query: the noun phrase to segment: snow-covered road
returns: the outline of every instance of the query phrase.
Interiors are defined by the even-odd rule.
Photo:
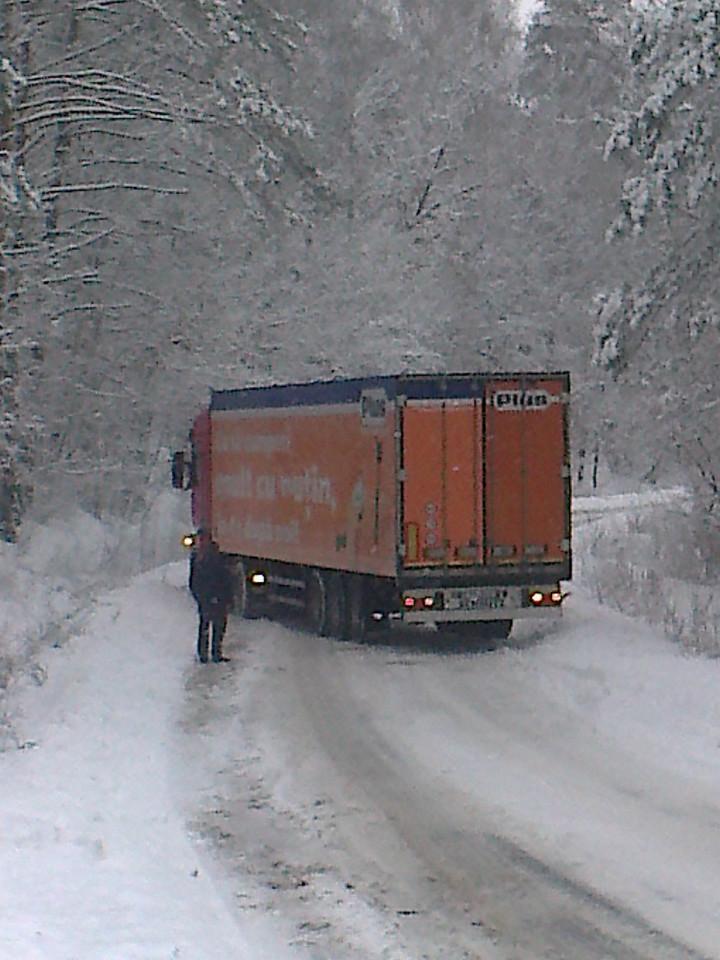
[[[576,591],[561,624],[548,631],[518,624],[508,647],[490,654],[439,651],[411,633],[366,646],[332,642],[266,621],[231,622],[227,647],[232,663],[202,667],[193,661],[194,610],[184,587],[185,569],[180,563],[145,576],[96,602],[82,633],[46,653],[42,671],[11,699],[15,744],[0,756],[0,960],[287,960],[446,960],[449,956],[474,960],[720,960],[720,662],[686,656],[645,624],[609,613]]]
[[[189,605],[157,575],[141,579],[127,589],[106,595],[87,619],[86,631],[63,648],[47,651],[47,684],[26,691],[14,721],[19,749],[0,754],[0,957],[4,960],[206,960],[227,960],[232,957],[283,957],[282,952],[266,954],[247,945],[237,922],[202,868],[171,791],[177,760],[172,749],[176,733],[175,720],[193,630]],[[184,786],[193,792],[193,777],[190,771]]]
[[[219,784],[219,814],[204,819],[207,835],[222,828],[226,835],[217,847],[232,857],[253,845],[252,866],[261,879],[252,905],[312,925],[312,957],[443,957],[602,960],[720,957],[719,721],[713,687],[720,679],[716,664],[689,660],[644,628],[577,599],[573,610],[552,636],[520,627],[512,648],[486,655],[442,654],[413,643],[363,647],[338,644],[266,624],[248,624],[239,666],[243,677],[243,755]],[[374,950],[353,943],[352,917],[372,910],[374,928],[383,932]]]

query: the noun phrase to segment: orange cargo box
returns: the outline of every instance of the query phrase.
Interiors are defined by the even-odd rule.
[[[193,488],[195,523],[210,528],[223,553],[392,578],[412,583],[442,574],[455,580],[492,583],[524,581],[541,572],[547,582],[570,577],[570,500],[567,425],[568,373],[517,373],[381,377],[214,392],[209,412],[195,422],[194,434],[200,473]]]
[[[212,477],[211,492],[213,527],[217,541],[224,552],[331,568],[393,576],[396,557],[396,534],[395,407],[385,399],[382,416],[363,414],[363,403],[369,403],[367,395],[355,402],[300,402],[276,408],[228,405],[234,400],[250,398],[246,395],[215,396],[211,416]]]

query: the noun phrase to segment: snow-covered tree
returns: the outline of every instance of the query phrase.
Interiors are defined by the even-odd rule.
[[[66,5],[40,0],[32,5],[4,3],[2,151],[3,203],[13,207],[3,243],[4,301],[15,304],[18,343],[38,343],[44,359],[27,385],[19,408],[44,421],[43,441],[33,451],[33,482],[42,487],[50,510],[60,497],[78,496],[90,508],[132,511],[140,502],[169,408],[177,407],[177,367],[187,373],[186,352],[207,353],[207,334],[219,339],[227,305],[223,264],[271,217],[288,219],[302,203],[304,184],[317,178],[296,144],[312,134],[308,124],[256,77],[253,69],[267,57],[283,68],[303,38],[304,26],[260,4],[225,5],[186,0],[174,4],[118,0]],[[196,360],[193,382],[206,380]]]
[[[38,423],[22,404],[22,384],[35,370],[40,351],[38,344],[24,329],[21,303],[29,272],[24,269],[29,260],[32,264],[43,263],[46,252],[39,238],[42,202],[37,188],[29,176],[25,164],[26,141],[23,128],[15,124],[15,118],[24,103],[26,92],[23,72],[28,53],[24,23],[18,4],[4,4],[0,10],[0,36],[4,40],[0,55],[0,537],[11,541],[15,539],[21,518],[32,494],[30,475],[33,448],[38,436]]]
[[[679,0],[667,3],[648,3],[636,8],[629,29],[627,84],[620,110],[605,148],[606,159],[625,166],[621,211],[609,234],[627,237],[618,247],[639,250],[647,265],[644,276],[609,287],[601,298],[595,335],[597,361],[622,384],[635,386],[636,419],[662,425],[662,433],[648,429],[644,445],[653,464],[672,464],[695,478],[710,507],[719,503],[717,477],[720,472],[720,452],[716,440],[720,426],[715,363],[717,339],[720,272],[716,255],[718,188],[717,132],[720,121],[720,11],[713,0]]]
[[[628,55],[631,63],[630,87],[625,102],[606,145],[606,154],[631,151],[642,161],[638,174],[626,180],[623,195],[623,216],[616,229],[641,231],[654,210],[667,222],[698,213],[704,201],[710,202],[719,177],[716,134],[720,85],[720,11],[714,0],[676,0],[669,3],[649,3],[641,7],[632,25]]]
[[[306,2],[309,54],[316,60],[317,100],[303,89],[303,102],[314,104],[315,146],[326,152],[321,164],[331,189],[307,230],[280,239],[276,249],[288,268],[278,271],[278,282],[295,272],[273,307],[285,306],[279,330],[291,330],[293,310],[309,331],[347,324],[344,336],[334,330],[316,340],[327,352],[334,342],[340,347],[327,360],[330,369],[367,369],[369,365],[479,367],[557,364],[557,353],[577,335],[577,310],[568,299],[559,312],[562,248],[570,258],[578,243],[567,227],[568,214],[556,205],[565,181],[551,163],[546,164],[544,186],[535,175],[535,156],[548,146],[536,143],[538,133],[516,101],[515,76],[521,50],[516,30],[477,0],[439,8],[432,4],[347,3],[333,16],[317,22],[312,15],[320,5]],[[539,236],[554,217],[554,236]],[[571,311],[573,324],[566,336],[560,335]],[[596,217],[600,247],[603,218]]]
[[[629,363],[636,348],[649,336],[656,318],[674,309],[684,313],[710,309],[720,273],[714,251],[717,226],[718,168],[717,128],[720,121],[720,11],[713,0],[678,0],[666,4],[649,3],[638,8],[631,25],[628,55],[629,77],[625,98],[604,150],[608,160],[618,157],[634,168],[623,184],[621,214],[613,224],[612,233],[636,235],[639,244],[651,249],[655,262],[646,282],[635,287],[624,309],[617,312],[612,334],[615,347],[610,366],[619,370]]]

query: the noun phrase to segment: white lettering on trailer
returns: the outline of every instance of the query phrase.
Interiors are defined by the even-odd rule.
[[[299,525],[297,521],[286,524],[278,524],[271,521],[259,521],[247,519],[244,524],[244,535],[247,539],[264,542],[281,543],[297,543],[300,539]]]
[[[220,522],[221,534],[227,536],[234,536],[261,543],[278,543],[283,544],[300,542],[300,529],[299,524],[296,520],[289,523],[276,523],[269,519],[244,519],[233,516],[221,518]]]
[[[333,513],[336,509],[336,501],[331,478],[320,474],[317,466],[312,465],[299,474],[287,474],[283,475],[265,474],[254,475],[250,468],[243,467],[236,473],[219,474],[215,479],[214,488],[215,495],[221,498],[272,501],[280,499],[289,499],[298,504],[310,504],[330,507]]]
[[[242,452],[247,453],[274,454],[280,452],[289,452],[291,448],[291,437],[287,434],[259,434],[230,432],[225,428],[224,430],[218,430],[213,442],[214,448],[219,452]]]
[[[305,469],[302,474],[294,475],[285,475],[280,477],[280,491],[282,496],[293,500],[297,503],[307,503],[323,505],[329,505],[334,512],[336,503],[333,491],[332,482],[329,477],[319,475],[317,465]]]
[[[230,499],[249,499],[253,497],[254,493],[253,478],[252,471],[246,468],[243,468],[236,473],[226,474],[221,474],[215,477],[214,482],[214,488],[216,495]]]
[[[256,495],[258,499],[271,501],[276,499],[276,478],[272,475],[259,475],[256,481]]]

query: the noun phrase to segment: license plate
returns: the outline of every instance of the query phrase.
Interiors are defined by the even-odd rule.
[[[445,592],[444,605],[446,610],[463,611],[470,611],[480,609],[504,609],[507,597],[507,590],[503,589],[490,588],[477,590],[451,590]]]

